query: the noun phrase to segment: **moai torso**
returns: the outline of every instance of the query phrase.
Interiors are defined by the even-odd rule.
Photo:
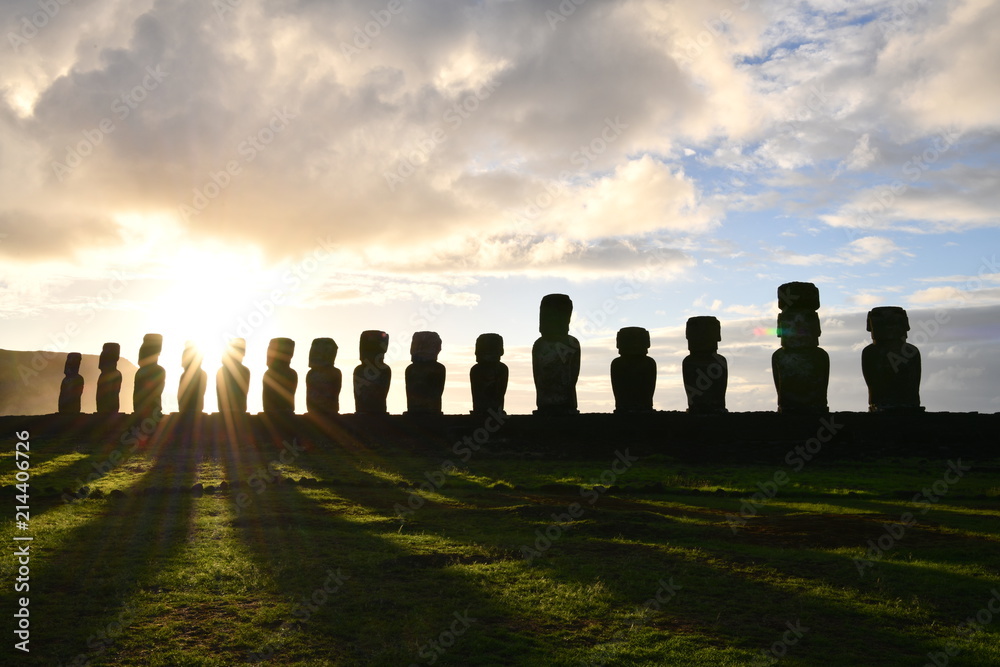
[[[162,395],[165,385],[165,370],[157,363],[162,347],[162,336],[158,334],[146,334],[139,355],[139,368],[135,375],[133,397],[133,409],[134,413],[146,418],[157,417],[162,414]]]
[[[697,413],[713,413],[726,412],[726,394],[728,383],[728,366],[726,358],[717,353],[718,343],[721,339],[721,327],[717,318],[709,316],[688,318],[686,329],[686,336],[690,354],[682,361],[682,373],[688,404],[688,412]]]
[[[294,413],[294,399],[297,386],[298,376],[296,371],[289,366],[294,352],[295,344],[293,340],[288,338],[275,338],[270,341],[267,356],[268,370],[264,373],[263,384],[263,409],[265,413]]]
[[[382,361],[388,348],[389,337],[385,332],[372,330],[362,332],[359,347],[361,363],[354,369],[353,380],[356,413],[369,414],[387,414],[386,400],[391,380],[391,368]]]
[[[818,313],[819,293],[812,283],[788,283],[778,288],[779,298],[778,334],[781,338],[781,348],[772,354],[772,368],[778,401],[778,411],[784,413],[819,414],[828,412],[827,395],[830,368],[829,355],[817,345],[821,331]]]
[[[569,334],[569,324],[572,313],[572,303],[568,295],[552,294],[544,297],[540,309],[540,338],[534,343],[532,351],[532,365],[536,396],[537,414],[578,414],[576,384],[579,375],[581,355],[579,341]]]
[[[446,377],[446,368],[437,359],[441,346],[441,340],[437,332],[414,332],[411,344],[411,363],[405,370],[405,379],[407,402],[407,413],[442,415],[442,398]]]
[[[219,411],[225,413],[246,413],[250,379],[250,371],[243,363],[246,351],[246,343],[244,339],[238,338],[230,341],[224,354],[221,367],[218,371],[216,377],[216,388],[218,407]]]
[[[340,370],[334,367],[338,347],[332,338],[318,338],[313,341],[310,351],[309,361],[310,369],[306,376],[307,398],[307,411],[312,414],[331,415],[339,413],[339,398],[342,387],[342,374]]]
[[[906,342],[906,333],[909,329],[908,318],[905,310],[899,307],[880,307],[869,311],[867,329],[872,333],[873,343],[862,350],[862,370],[869,392],[869,410],[873,412],[911,411],[918,412],[924,409],[920,406],[919,389],[921,374],[921,360],[919,350],[914,346]]]
[[[636,413],[653,411],[653,396],[655,389],[657,370],[655,361],[648,354],[650,340],[648,331],[639,327],[627,327],[618,331],[616,342],[620,356],[611,362],[611,379],[616,408],[615,413]]]
[[[120,409],[120,393],[122,382],[122,374],[117,369],[117,364],[120,358],[120,345],[116,343],[105,343],[99,360],[100,375],[97,382],[96,395],[96,408],[98,413],[118,413]]]
[[[82,359],[82,354],[73,352],[67,354],[64,369],[65,376],[61,383],[58,401],[58,412],[66,414],[79,414],[81,410],[81,399],[84,387],[84,380],[79,371]]]
[[[476,364],[470,369],[470,381],[473,404],[472,414],[485,415],[492,411],[503,413],[505,397],[509,378],[509,368],[500,361],[504,352],[502,336],[489,333],[478,336],[476,343]]]
[[[189,343],[185,347],[182,357],[182,373],[178,387],[178,413],[189,414],[204,412],[204,399],[207,387],[207,374],[201,367],[201,354],[194,345]]]

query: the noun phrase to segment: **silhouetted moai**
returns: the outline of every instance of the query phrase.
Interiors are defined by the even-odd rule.
[[[275,338],[270,341],[267,353],[267,363],[268,369],[263,376],[263,409],[265,413],[286,414],[294,412],[294,398],[297,387],[298,376],[296,371],[289,366],[295,349],[295,341],[288,338]]]
[[[162,334],[146,334],[139,352],[138,369],[135,375],[133,395],[133,413],[144,418],[158,418],[162,413],[162,395],[165,385],[165,371],[157,362],[162,349]]]
[[[862,355],[863,374],[869,390],[869,411],[874,412],[918,412],[924,409],[920,406],[919,389],[921,374],[921,360],[919,350],[913,345],[906,342],[909,325],[906,311],[900,307],[888,306],[875,308],[868,312],[867,330],[871,332],[873,343],[864,348]]]
[[[686,336],[690,354],[682,361],[682,374],[688,401],[688,412],[701,413],[713,413],[726,412],[725,397],[728,384],[728,366],[726,358],[717,353],[718,344],[721,339],[721,325],[717,318],[710,316],[689,317],[686,326]]]
[[[315,338],[312,343],[309,355],[309,370],[306,377],[307,397],[307,411],[314,414],[327,415],[334,415],[339,413],[339,398],[342,387],[342,374],[340,370],[334,367],[338,346],[332,338]]]
[[[178,387],[178,412],[185,415],[191,415],[204,412],[204,400],[207,387],[207,374],[201,367],[203,355],[193,343],[186,342],[182,357],[182,373]]]
[[[532,353],[532,366],[536,395],[537,414],[553,415],[578,414],[576,390],[576,383],[579,375],[581,354],[579,341],[568,333],[572,311],[572,300],[565,294],[551,294],[543,297],[540,307],[540,319],[539,330],[542,336],[534,342]]]
[[[58,401],[58,412],[66,414],[79,414],[81,410],[81,399],[84,387],[84,379],[79,373],[82,357],[80,353],[72,352],[67,354],[64,367],[65,376],[61,383]]]
[[[407,412],[413,414],[442,414],[442,398],[446,377],[446,368],[437,359],[441,349],[441,338],[436,332],[414,332],[411,342],[411,364],[405,369],[405,384],[407,400]]]
[[[216,375],[216,391],[219,412],[242,414],[247,412],[247,399],[249,390],[250,370],[242,363],[246,352],[246,341],[242,338],[235,338],[229,342],[222,358],[222,365]]]
[[[122,382],[122,374],[117,369],[117,364],[120,358],[120,347],[118,343],[109,342],[104,344],[99,360],[100,375],[97,382],[96,395],[96,408],[98,413],[118,413],[120,409],[120,393]]]
[[[387,414],[386,400],[391,380],[391,368],[384,363],[384,355],[388,348],[389,336],[384,331],[370,330],[361,333],[359,347],[361,363],[354,369],[353,380],[356,413],[367,414]]]
[[[772,354],[772,370],[777,394],[778,412],[786,413],[819,414],[828,412],[827,395],[830,367],[829,357],[825,350],[820,348],[818,339],[821,334],[820,322],[817,312],[819,305],[819,291],[813,283],[793,282],[778,287],[778,303],[780,311],[777,320],[778,335],[781,339],[781,348]]]
[[[509,378],[509,368],[500,360],[504,352],[502,335],[492,333],[484,333],[477,338],[475,352],[477,362],[470,371],[470,380],[473,403],[472,414],[485,415],[492,411],[503,413],[505,396]]]
[[[619,330],[616,339],[616,345],[620,356],[612,361],[610,369],[613,392],[615,399],[615,413],[644,413],[653,412],[653,396],[655,389],[657,370],[655,360],[648,356],[650,341],[649,331],[640,327],[627,327]]]

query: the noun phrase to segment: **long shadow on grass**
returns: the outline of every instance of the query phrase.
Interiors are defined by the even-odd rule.
[[[434,655],[436,664],[464,664],[476,658],[478,664],[511,664],[513,655],[530,658],[537,647],[518,637],[496,632],[496,621],[504,619],[503,610],[450,566],[463,561],[462,553],[447,554],[447,546],[437,540],[400,538],[391,522],[370,512],[367,508],[383,490],[372,487],[369,502],[358,503],[338,496],[333,490],[275,485],[255,495],[235,520],[235,528],[262,570],[272,577],[276,589],[267,593],[290,600],[286,621],[263,632],[256,653],[279,662],[325,659],[337,664],[397,665],[424,662]],[[432,648],[431,641],[441,642],[449,645],[443,653]]]
[[[51,545],[39,541],[33,551],[30,595],[32,626],[31,651],[23,664],[49,665],[96,660],[114,649],[112,635],[128,631],[128,625],[141,611],[129,606],[129,599],[155,577],[159,569],[183,548],[188,531],[193,499],[187,488],[195,474],[195,465],[188,457],[188,452],[177,450],[164,432],[158,432],[150,442],[153,463],[148,472],[127,489],[125,498],[103,500],[89,499],[65,508],[66,517],[88,517],[86,522],[69,529]],[[57,524],[62,518],[53,511],[51,520]],[[156,488],[154,493],[139,492],[140,488]]]

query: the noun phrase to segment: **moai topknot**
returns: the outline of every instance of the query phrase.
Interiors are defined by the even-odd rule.
[[[472,414],[485,415],[492,411],[502,414],[509,377],[509,368],[500,360],[504,352],[502,335],[493,333],[484,333],[477,338],[475,352],[477,362],[470,371],[470,380],[473,403]]]
[[[817,312],[819,305],[819,291],[812,283],[792,282],[778,287],[779,314],[777,320],[778,335],[781,339],[781,348],[772,354],[772,370],[777,393],[778,413],[820,414],[828,412],[827,395],[830,366],[828,353],[819,347],[820,323]]]
[[[721,339],[721,325],[717,318],[710,316],[689,317],[686,326],[686,337],[690,354],[682,361],[682,374],[688,401],[688,412],[699,413],[713,413],[726,412],[725,398],[728,382],[728,367],[726,358],[717,353],[718,344]]]
[[[532,351],[532,365],[536,396],[537,414],[559,415],[564,414],[578,414],[576,384],[580,369],[580,345],[576,338],[568,334],[572,311],[572,300],[565,294],[551,294],[543,297],[540,307],[540,338],[535,341]]]
[[[204,399],[207,386],[207,374],[201,367],[203,355],[193,343],[187,341],[182,356],[182,373],[178,387],[178,412],[182,414],[192,414],[204,412]]]
[[[617,413],[644,413],[653,412],[653,396],[655,389],[657,370],[655,360],[648,356],[650,341],[649,331],[640,327],[627,327],[619,330],[616,339],[616,345],[620,356],[611,362],[611,380]]]
[[[97,382],[96,395],[96,408],[98,413],[118,413],[120,409],[120,393],[122,382],[122,374],[117,369],[117,364],[120,358],[120,347],[118,343],[109,342],[104,344],[99,360],[100,375]]]
[[[359,348],[361,364],[356,367],[353,374],[353,381],[356,413],[367,414],[387,414],[386,400],[391,380],[391,368],[382,361],[388,348],[389,337],[385,332],[374,330],[363,331],[360,337]]]
[[[267,363],[268,369],[263,376],[263,409],[265,413],[294,413],[294,398],[297,387],[298,377],[297,372],[289,366],[295,349],[295,341],[289,338],[275,338],[270,341],[267,353]]]
[[[906,342],[909,325],[906,311],[900,307],[887,306],[874,308],[868,313],[867,330],[871,332],[873,343],[864,348],[862,355],[863,374],[869,390],[869,411],[874,412],[918,412],[924,409],[920,406],[919,389],[921,374],[921,360],[919,350],[913,345]]]
[[[138,363],[139,367],[135,375],[133,397],[133,413],[145,418],[155,418],[162,414],[162,395],[165,385],[165,371],[157,362],[162,349],[162,334],[146,334],[140,347]]]
[[[306,377],[307,397],[307,411],[312,414],[329,415],[339,414],[339,397],[342,387],[342,372],[334,366],[338,349],[336,342],[331,338],[315,338],[312,343],[309,355],[309,370]]]
[[[405,384],[407,400],[407,413],[442,415],[442,398],[446,377],[446,368],[437,359],[441,349],[441,337],[435,332],[423,331],[413,333],[410,352],[412,363],[405,369]]]
[[[219,412],[226,413],[246,413],[250,376],[250,370],[242,363],[246,352],[246,341],[242,338],[235,338],[229,342],[222,358],[222,365],[218,371],[216,379],[217,398]]]
[[[84,387],[84,379],[79,373],[82,357],[80,353],[72,352],[67,354],[64,369],[65,376],[61,383],[58,401],[58,412],[66,414],[79,414],[81,410],[81,399]]]

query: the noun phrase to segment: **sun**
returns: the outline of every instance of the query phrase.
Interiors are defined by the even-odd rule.
[[[153,300],[152,306],[164,338],[163,359],[170,365],[180,366],[181,352],[186,342],[195,344],[203,356],[201,367],[211,372],[220,366],[223,352],[229,339],[237,336],[238,325],[261,282],[263,272],[259,254],[251,252],[237,252],[209,246],[183,248],[170,260],[165,278],[167,285],[163,293]]]

